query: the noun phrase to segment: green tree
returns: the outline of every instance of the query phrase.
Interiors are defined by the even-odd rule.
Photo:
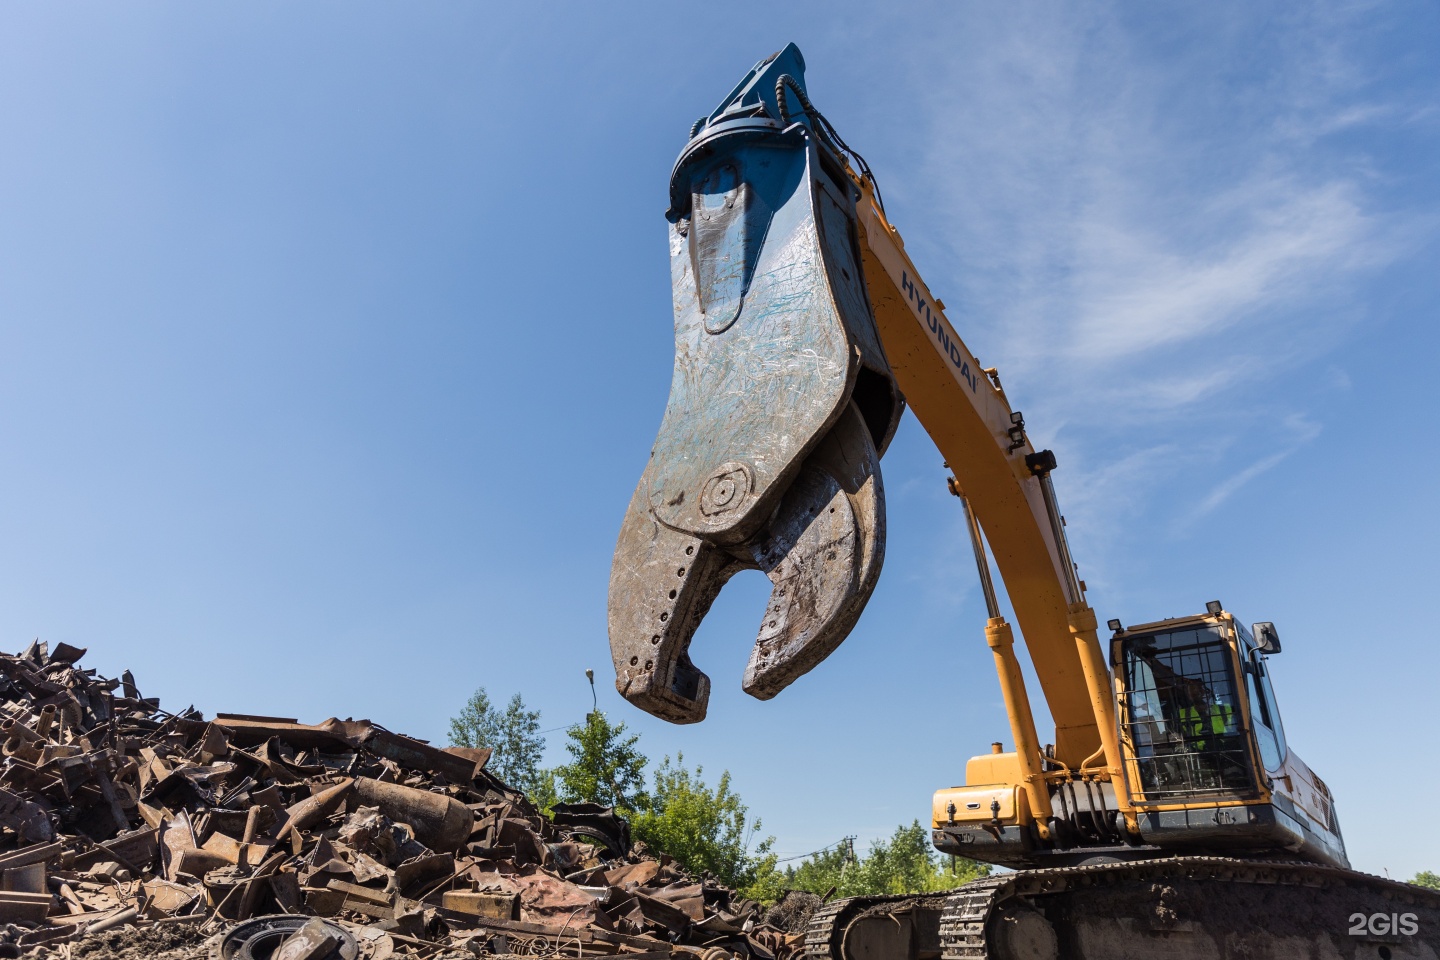
[[[824,895],[833,888],[838,895],[850,895],[840,893],[841,885],[849,874],[853,873],[858,863],[853,857],[850,846],[844,841],[830,848],[811,854],[797,865],[787,866],[784,872],[784,886],[793,889],[802,890]]]
[[[722,773],[714,789],[705,783],[700,765],[692,771],[684,765],[683,755],[677,755],[674,765],[667,756],[654,773],[654,788],[644,805],[631,815],[632,832],[636,838],[674,858],[694,874],[708,873],[720,881],[757,900],[773,900],[781,893],[772,836],[759,841],[751,851],[750,844],[762,826],[758,818],[750,820],[748,808],[732,789],[729,771]]]
[[[558,777],[555,768],[540,769],[535,785],[527,793],[529,800],[541,813],[548,817],[553,815],[553,808],[556,803],[561,802]]]
[[[834,888],[837,896],[847,896],[924,893],[949,889],[975,878],[988,875],[991,867],[966,858],[944,858],[933,849],[928,832],[917,820],[910,825],[900,825],[889,840],[875,841],[863,858],[853,858],[847,845],[818,853],[785,871],[785,886],[822,894]]]
[[[1440,890],[1440,875],[1430,871],[1423,871],[1418,873],[1410,882],[1415,885],[1436,890]]]
[[[644,791],[644,771],[648,760],[638,751],[639,734],[626,735],[624,722],[611,723],[602,712],[589,713],[585,723],[572,726],[567,732],[566,749],[573,761],[555,768],[560,799],[571,802],[582,801],[617,807],[626,815],[645,807],[649,800]]]
[[[450,719],[450,745],[492,749],[492,756],[486,767],[505,782],[529,794],[543,785],[543,775],[538,763],[546,742],[539,732],[540,712],[526,709],[521,695],[516,693],[503,711],[495,708],[483,686],[473,694],[457,716]]]

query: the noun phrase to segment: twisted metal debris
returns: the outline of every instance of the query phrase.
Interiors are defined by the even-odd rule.
[[[227,960],[266,955],[289,960],[508,955],[717,960],[790,960],[799,953],[799,935],[765,922],[760,905],[631,844],[628,826],[607,807],[557,804],[551,816],[542,815],[526,797],[485,771],[489,750],[436,747],[362,719],[303,724],[293,719],[222,713],[208,720],[192,708],[175,715],[140,693],[129,671],[112,680],[77,665],[86,650],[36,643],[19,655],[0,655],[0,751],[0,957],[47,951],[121,927],[143,932],[182,924],[210,937],[209,955]]]

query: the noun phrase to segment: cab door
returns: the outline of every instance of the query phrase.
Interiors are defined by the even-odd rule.
[[[1281,771],[1288,752],[1282,725],[1270,681],[1265,657],[1256,649],[1246,630],[1237,623],[1237,631],[1240,635],[1245,656],[1244,664],[1252,730],[1258,752],[1265,770],[1273,775]]]

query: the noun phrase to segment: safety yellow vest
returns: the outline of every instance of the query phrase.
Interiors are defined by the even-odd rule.
[[[1205,741],[1201,738],[1211,733],[1221,735],[1226,733],[1233,718],[1233,708],[1227,704],[1217,703],[1210,705],[1204,713],[1192,706],[1180,708],[1181,730],[1187,738],[1194,738],[1194,743],[1197,748],[1204,749]]]

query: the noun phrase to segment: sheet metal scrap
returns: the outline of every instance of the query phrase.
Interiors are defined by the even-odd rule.
[[[800,954],[799,935],[765,923],[758,906],[723,887],[688,876],[672,862],[632,851],[628,826],[609,809],[587,804],[559,805],[553,820],[540,814],[525,796],[485,771],[486,751],[436,747],[366,721],[334,720],[312,725],[288,719],[224,713],[208,720],[192,708],[173,714],[141,695],[131,674],[108,680],[78,666],[83,649],[39,644],[0,661],[0,957],[46,952],[79,940],[188,929],[211,956],[239,959],[248,943],[259,954],[295,960],[383,960],[385,956],[506,953],[697,960],[791,960]]]
[[[855,624],[878,579],[886,536],[879,459],[897,424],[903,405],[878,338],[863,279],[856,223],[856,190],[807,104],[801,53],[793,45],[758,66],[713,114],[697,122],[671,176],[669,212],[676,350],[669,400],[651,455],[624,518],[613,561],[609,597],[609,632],[619,691],[637,707],[682,724],[704,719],[710,680],[689,658],[694,631],[725,582],[740,569],[761,569],[774,584],[741,687],[766,700],[827,657]]]

